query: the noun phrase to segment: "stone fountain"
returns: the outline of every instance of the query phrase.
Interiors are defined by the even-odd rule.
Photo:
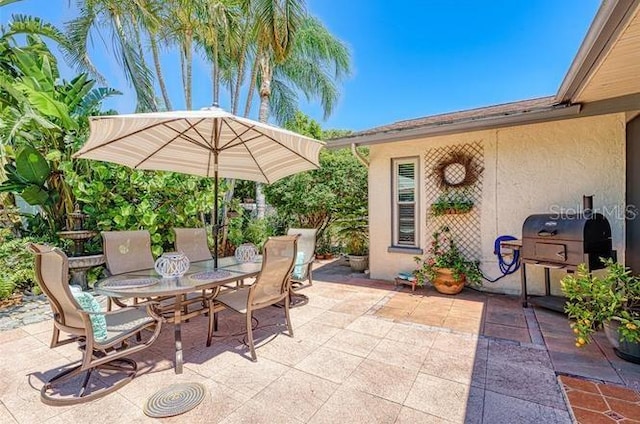
[[[72,240],[74,244],[72,255],[68,258],[69,262],[69,271],[71,275],[71,284],[80,285],[84,290],[88,289],[87,279],[86,274],[88,270],[94,267],[99,266],[105,263],[105,258],[103,254],[93,255],[84,255],[84,243],[97,235],[96,231],[84,230],[84,222],[87,216],[80,211],[79,205],[76,204],[73,212],[69,214],[72,224],[70,229],[68,225],[67,230],[58,232],[59,238]]]

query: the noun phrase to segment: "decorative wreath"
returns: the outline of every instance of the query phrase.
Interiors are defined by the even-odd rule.
[[[473,156],[462,151],[454,151],[440,161],[433,169],[433,175],[438,185],[442,189],[467,187],[475,184],[483,170],[474,160]],[[449,181],[447,178],[447,168],[453,165],[459,165],[464,167],[464,177],[458,181]]]

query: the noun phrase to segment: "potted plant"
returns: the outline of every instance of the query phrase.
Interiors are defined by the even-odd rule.
[[[470,212],[474,205],[474,204],[470,197],[463,193],[455,191],[447,191],[442,193],[430,207],[433,216],[438,216],[448,214],[461,214]]]
[[[367,217],[352,217],[341,221],[338,226],[337,233],[337,237],[344,242],[346,252],[348,256],[351,269],[355,272],[364,272],[368,267],[368,249],[369,245],[368,228],[368,221]]]
[[[602,326],[617,355],[624,359],[640,364],[640,278],[631,274],[630,270],[608,258],[605,262],[607,268],[606,275],[599,277],[591,274],[583,263],[574,274],[569,274],[561,280],[562,289],[567,298],[565,310],[572,321],[570,325],[576,335],[576,346],[581,347],[590,342],[592,334]]]
[[[327,229],[323,234],[318,240],[316,251],[316,259],[331,259],[332,257],[331,245],[329,236],[327,234]]]
[[[468,284],[477,286],[481,285],[482,275],[477,261],[470,260],[466,258],[455,243],[451,235],[449,227],[443,226],[437,231],[433,233],[431,245],[425,258],[414,257],[419,266],[414,272],[418,283],[421,287],[428,279],[438,292],[445,294],[457,294]]]

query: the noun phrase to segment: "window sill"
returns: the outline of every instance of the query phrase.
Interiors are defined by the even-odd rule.
[[[419,255],[423,254],[423,250],[421,248],[415,247],[407,247],[389,246],[387,250],[388,253],[395,253],[406,254]]]

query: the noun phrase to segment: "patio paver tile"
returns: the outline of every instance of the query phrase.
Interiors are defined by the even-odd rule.
[[[439,417],[434,416],[415,409],[404,406],[401,409],[395,424],[414,424],[418,423],[423,424],[447,424],[452,422]]]
[[[340,331],[340,329],[334,326],[326,325],[318,321],[311,321],[294,329],[294,335],[296,339],[304,340],[308,340],[322,345]]]
[[[365,301],[357,299],[350,299],[341,302],[337,304],[330,309],[331,311],[336,312],[355,315],[358,316],[366,313],[377,301]]]
[[[338,312],[332,311],[326,311],[320,316],[316,317],[315,321],[328,325],[340,328],[345,328],[357,318],[356,315]]]
[[[268,386],[254,397],[255,400],[266,404],[273,404],[283,413],[294,418],[305,422],[311,418],[316,412],[329,398],[337,389],[339,385],[335,383],[308,373],[291,368],[288,372]]]
[[[47,321],[42,321],[34,324],[26,325],[22,328],[25,332],[32,335],[41,333],[46,332],[50,334],[53,328],[53,323],[49,320],[45,320]]]
[[[429,349],[423,346],[414,344],[409,344],[393,340],[383,339],[379,343],[367,358],[380,362],[407,368],[411,368],[420,369],[428,353]]]
[[[443,323],[443,327],[462,332],[466,332],[476,334],[480,334],[482,329],[481,320],[459,317],[448,315],[445,319]]]
[[[298,424],[302,422],[278,409],[273,403],[260,401],[251,399],[220,422],[224,424],[272,424],[276,423],[281,424]]]
[[[145,417],[142,409],[130,402],[119,393],[101,398],[93,402],[77,405],[62,413],[56,417],[60,422],[73,423],[78,423],[85,422],[89,423],[96,422],[128,422]],[[183,415],[183,418],[194,415],[195,409]],[[196,408],[201,408],[202,404]]]
[[[523,346],[510,341],[494,340],[489,340],[488,361],[502,361],[511,365],[522,366],[541,367],[551,370],[553,365],[545,348]]]
[[[401,409],[401,405],[354,389],[342,387],[331,396],[331,397],[312,418],[309,422],[313,424],[356,423],[369,423],[390,424],[395,422]]]
[[[394,326],[392,322],[382,319],[369,316],[362,316],[359,317],[346,327],[346,329],[380,338],[385,337]]]
[[[433,345],[433,348],[449,352],[453,352],[470,356],[478,356],[486,354],[488,344],[487,339],[478,337],[478,335],[470,334],[464,334],[445,332],[439,332]]]
[[[10,424],[17,423],[17,422],[6,407],[4,405],[0,400],[0,422]]]
[[[293,366],[308,356],[312,352],[321,345],[312,341],[288,337],[287,335],[280,334],[271,341],[265,344],[257,349],[257,355],[288,366]]]
[[[551,407],[562,409],[566,407],[561,391],[554,372],[545,368],[516,366],[500,361],[493,361],[489,360],[487,364],[486,385],[486,389],[494,392]]]
[[[67,360],[64,356],[49,347],[31,335],[2,345],[2,361],[0,361],[0,372],[6,372],[15,373],[32,368],[34,364],[41,364],[44,357],[47,362],[53,362],[57,360]]]
[[[469,391],[469,395],[467,401],[467,407],[466,407],[464,423],[467,424],[483,424],[484,406],[485,396],[485,392],[484,388],[476,387],[472,386]]]
[[[529,331],[527,328],[523,328],[487,322],[485,322],[483,330],[483,334],[486,336],[505,339],[512,340],[524,343],[531,343],[531,339]]]
[[[470,384],[472,379],[476,358],[466,355],[451,352],[447,352],[432,348],[429,352],[424,362],[420,371],[423,373],[464,384]]]
[[[345,382],[344,386],[368,393],[394,402],[402,404],[407,396],[411,388],[418,373],[417,369],[405,368],[383,363],[369,359],[365,359],[354,371]]]
[[[414,384],[403,405],[455,422],[460,423],[464,422],[469,392],[469,386],[426,374],[419,373]]]
[[[410,316],[410,310],[406,309],[396,308],[384,306],[375,311],[375,315],[381,317],[391,319],[395,321],[407,321]]]
[[[483,422],[494,424],[512,424],[516,423],[521,424],[536,424],[540,423],[551,424],[571,424],[571,419],[567,411],[546,406],[486,390],[485,394],[485,398]]]
[[[0,343],[3,344],[11,342],[19,339],[24,338],[29,336],[29,334],[21,328],[17,328],[12,330],[4,331],[0,331]],[[49,321],[49,326],[53,325]]]
[[[392,328],[384,338],[409,344],[419,345],[425,348],[430,348],[433,344],[437,336],[438,332],[431,329],[427,329],[416,325],[401,323],[395,323]]]
[[[324,347],[326,347],[343,352],[362,357],[367,357],[380,341],[380,338],[376,337],[370,335],[348,330],[342,330],[324,344]]]
[[[210,378],[241,393],[244,393],[253,396],[278,378],[287,371],[287,367],[279,363],[275,362],[263,357],[258,357],[258,362],[254,362],[239,356],[239,360],[230,363],[224,367],[219,367],[215,369]]]
[[[345,381],[363,360],[363,358],[353,355],[324,347],[320,347],[295,366],[295,368],[340,384]]]
[[[328,310],[332,308],[341,302],[341,300],[331,298],[320,295],[312,295],[307,297],[309,297],[308,306],[313,306],[311,307],[318,308]],[[299,292],[307,295],[307,290]]]
[[[314,307],[310,305],[304,305],[304,307],[291,308],[290,312],[292,323],[294,327],[294,331],[297,326],[300,326],[318,317],[328,313],[325,309]]]
[[[446,317],[446,315],[432,314],[425,313],[424,315],[414,313],[410,315],[404,320],[414,323],[431,326],[438,327],[442,327]]]

